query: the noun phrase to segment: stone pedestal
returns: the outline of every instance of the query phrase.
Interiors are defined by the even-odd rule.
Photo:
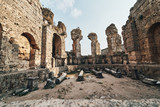
[[[27,79],[28,81],[27,88],[31,91],[37,90],[38,88],[38,77],[28,77]]]

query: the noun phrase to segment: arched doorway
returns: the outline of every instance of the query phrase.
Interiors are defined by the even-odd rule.
[[[152,62],[159,63],[160,63],[160,22],[154,24],[149,28],[148,33],[149,43],[151,58]]]
[[[56,34],[54,34],[52,44],[52,57],[60,58],[61,56],[61,38]]]
[[[23,49],[20,51],[23,51],[23,55],[27,55],[26,56],[21,58],[24,60],[28,60],[29,62],[29,67],[31,68],[35,67],[35,57],[36,49],[40,50],[39,49],[39,48],[35,41],[34,37],[30,34],[28,33],[23,33],[22,35],[23,37],[21,38],[25,37],[28,41],[28,44],[27,41],[24,39],[22,40],[23,42],[22,46],[19,48]],[[27,53],[24,53],[25,52]]]
[[[1,23],[0,24],[0,49],[1,51],[2,39],[2,31],[3,31]]]

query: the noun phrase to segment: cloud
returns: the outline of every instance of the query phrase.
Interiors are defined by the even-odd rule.
[[[69,9],[73,7],[75,3],[75,0],[57,0],[55,1],[56,7],[56,9],[60,10],[64,12],[65,12]]]
[[[82,11],[74,7],[75,5],[75,0],[40,0],[43,5],[52,9],[55,9],[61,11],[65,13],[68,13],[69,12],[71,16],[75,18],[79,17],[82,13]]]
[[[73,8],[71,11],[70,15],[75,18],[79,17],[82,13],[82,11],[76,8]]]

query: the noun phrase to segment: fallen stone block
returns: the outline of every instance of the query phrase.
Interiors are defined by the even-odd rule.
[[[156,85],[157,82],[158,81],[150,78],[145,78],[141,81],[144,83],[151,85]]]
[[[68,73],[63,73],[60,77],[56,79],[55,83],[58,84],[59,84],[66,78],[67,74]]]
[[[84,72],[85,71],[81,70],[78,76],[77,81],[84,81]]]
[[[29,89],[26,89],[20,93],[19,92],[19,96],[23,96],[29,93]]]
[[[110,70],[112,69],[105,68],[105,70],[108,74],[109,73],[118,78],[121,78],[122,76],[121,72],[117,70],[116,71],[114,70]]]
[[[16,90],[13,92],[13,95],[18,95],[25,90],[25,88],[21,88]]]
[[[47,79],[47,82],[45,86],[44,85],[44,89],[54,88],[56,85],[51,79]]]
[[[157,80],[156,85],[159,85],[160,87],[160,81],[158,81]]]
[[[91,69],[91,71],[96,77],[97,78],[104,78],[102,74],[102,71],[96,71],[95,69]]]

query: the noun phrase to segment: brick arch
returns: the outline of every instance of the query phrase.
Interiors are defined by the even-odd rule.
[[[25,33],[20,34],[25,37],[25,39],[26,37],[30,45],[30,51],[29,55],[30,53],[29,60],[29,67],[31,68],[35,66],[35,56],[36,50],[40,50],[39,49],[38,45],[37,45],[35,40],[33,36],[29,33],[25,32]]]
[[[0,49],[1,51],[2,39],[2,33],[3,29],[1,23],[0,24]]]
[[[52,57],[61,57],[61,39],[59,35],[55,33],[53,34],[52,47]]]
[[[149,48],[150,46],[149,50],[151,57],[151,61],[156,63],[160,63],[160,22],[158,22],[154,24],[149,28],[147,33],[149,42]]]

